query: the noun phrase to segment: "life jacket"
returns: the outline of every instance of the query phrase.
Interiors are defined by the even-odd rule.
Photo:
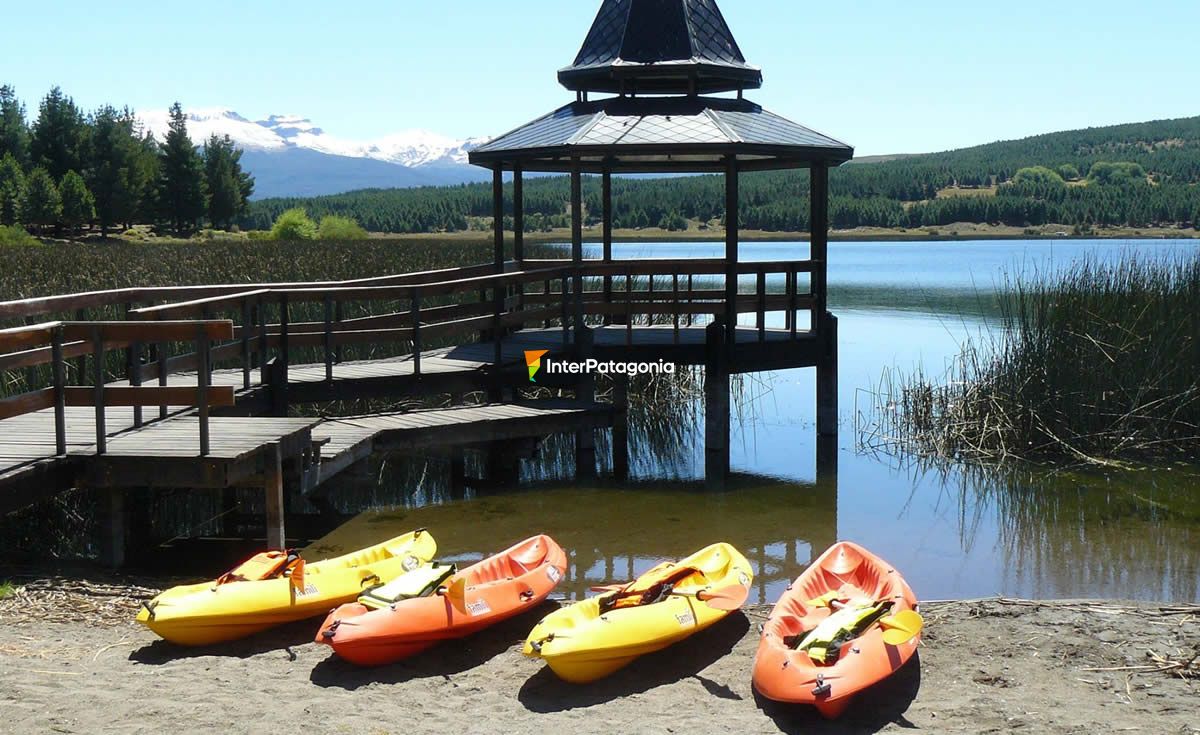
[[[273,550],[257,554],[223,575],[216,580],[218,585],[239,581],[259,581],[277,578],[283,576],[292,569],[303,564],[298,551],[294,550],[281,551]]]
[[[891,601],[880,603],[871,603],[847,604],[836,610],[814,628],[801,636],[796,636],[785,639],[785,643],[798,650],[806,651],[811,659],[817,664],[830,665],[838,660],[843,645],[864,633],[891,609]]]
[[[610,610],[656,603],[666,598],[678,583],[696,574],[703,574],[702,570],[689,566],[676,566],[672,564],[665,564],[654,568],[632,582],[615,590],[613,596],[605,596],[600,603],[602,613]]]
[[[458,571],[454,564],[434,564],[421,566],[400,576],[388,583],[372,586],[361,594],[357,601],[371,609],[377,609],[389,606],[403,600],[430,596],[448,579]]]

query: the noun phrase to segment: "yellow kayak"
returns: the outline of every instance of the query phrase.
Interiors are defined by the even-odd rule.
[[[745,601],[753,578],[751,566],[742,554],[728,543],[716,543],[680,561],[660,564],[627,585],[600,589],[605,593],[550,613],[530,633],[522,651],[526,656],[543,659],[560,678],[573,683],[588,683],[609,675],[642,655],[663,649],[721,620]]]
[[[179,645],[202,646],[242,638],[280,624],[325,615],[332,608],[355,599],[368,587],[389,582],[404,574],[429,564],[437,549],[436,542],[430,533],[422,529],[343,556],[309,564],[304,563],[294,552],[269,552],[258,555],[215,581],[170,588],[143,605],[136,619],[163,638]]]

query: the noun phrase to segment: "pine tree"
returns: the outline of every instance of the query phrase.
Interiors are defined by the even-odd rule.
[[[87,128],[82,114],[71,98],[65,95],[59,87],[54,87],[43,100],[39,109],[39,115],[33,126],[30,150],[33,165],[44,167],[52,178],[59,180],[70,170],[83,170],[86,162]]]
[[[102,237],[106,237],[111,226],[134,219],[145,189],[144,182],[139,183],[135,175],[141,144],[134,115],[129,109],[118,111],[109,105],[96,110],[91,120],[92,133],[91,162],[87,183],[95,197],[96,217],[100,225]]]
[[[0,159],[10,154],[23,169],[28,164],[30,139],[29,132],[25,117],[25,106],[16,98],[14,89],[10,86],[0,86]]]
[[[63,178],[59,187],[59,191],[61,202],[61,215],[60,222],[76,233],[81,225],[89,223],[95,218],[95,202],[92,194],[88,189],[82,176],[74,171],[69,171]]]
[[[44,167],[37,167],[32,170],[26,180],[24,195],[21,204],[20,218],[24,223],[42,228],[57,225],[62,212],[62,206],[60,196],[54,181]]]
[[[240,168],[240,160],[242,153],[228,136],[220,137],[213,135],[205,145],[203,156],[208,197],[207,215],[214,227],[228,229],[236,218],[244,214],[248,208],[248,198],[253,193],[254,179]]]
[[[180,105],[177,101],[170,109],[169,130],[159,156],[158,202],[161,216],[172,225],[175,232],[180,234],[194,228],[204,215],[206,204],[205,198],[203,162],[187,133],[185,116]]]
[[[13,225],[19,222],[21,202],[24,195],[25,183],[25,177],[18,161],[11,153],[7,153],[0,160],[0,225]]]

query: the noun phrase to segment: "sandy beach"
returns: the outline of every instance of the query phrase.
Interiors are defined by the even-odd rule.
[[[939,733],[1088,733],[1099,732],[1200,733],[1196,715],[1200,606],[1096,602],[971,601],[925,605],[927,625],[918,659],[873,691],[860,697],[843,719],[828,723],[804,708],[777,706],[756,697],[749,682],[759,623],[770,609],[755,605],[669,650],[645,658],[608,679],[585,688],[564,684],[542,665],[519,655],[519,641],[554,602],[456,645],[445,645],[404,663],[377,669],[357,669],[332,657],[329,649],[311,642],[318,620],[293,624],[244,641],[200,650],[182,649],[162,641],[131,621],[137,600],[148,588],[101,582],[48,583],[43,580],[0,602],[0,702],[4,703],[0,733],[144,733],[220,731],[227,733],[510,733],[745,732],[866,733],[917,730]]]

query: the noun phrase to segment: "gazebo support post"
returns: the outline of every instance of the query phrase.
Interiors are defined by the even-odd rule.
[[[603,168],[602,175],[602,221],[603,259],[605,263],[611,263],[613,259],[612,247],[613,243],[613,221],[612,200],[611,167],[606,163]],[[605,305],[611,305],[613,293],[611,275],[604,275],[603,280],[603,297]],[[624,323],[615,319],[613,314],[606,312],[604,316],[604,324]]]
[[[739,176],[736,156],[726,156],[726,208],[725,217],[726,221],[725,286],[725,314],[726,342],[727,348],[731,351],[736,347],[738,275],[739,215]]]
[[[513,229],[514,233],[513,258],[519,271],[523,269],[524,253],[524,214],[523,191],[523,167],[519,163],[514,165],[513,176]]]
[[[496,274],[503,273],[505,260],[504,245],[504,203],[503,180],[503,165],[498,163],[493,170],[493,214],[494,262]]]
[[[504,309],[505,291],[497,285],[492,287],[493,314],[492,327],[485,336],[494,343],[494,377],[488,392],[489,401],[495,402],[501,400],[502,364],[502,344],[503,334],[500,326],[501,316]],[[498,162],[493,170],[493,211],[494,269],[497,274],[503,274],[505,267],[504,217],[503,164]]]
[[[582,186],[580,161],[573,158],[570,176],[570,197],[572,249],[572,261],[575,271],[573,278],[573,315],[574,327],[578,335],[578,330],[585,326],[583,316],[583,276],[582,269],[583,253],[582,230],[583,221],[582,206]]]
[[[814,162],[810,169],[810,257],[813,262],[811,280],[813,296],[812,328],[817,334],[820,346],[817,368],[817,432],[822,436],[837,435],[838,421],[837,371],[837,321],[828,311],[828,219],[829,181],[828,165],[823,162]]]
[[[582,173],[579,159],[572,159],[570,181],[571,197],[572,262],[575,269],[573,280],[573,304],[574,344],[578,358],[585,361],[593,352],[592,335],[584,320],[584,308],[583,293],[584,281],[582,269],[583,253]],[[589,427],[576,430],[576,477],[592,477],[595,473],[594,429]],[[580,375],[576,388],[576,400],[590,403],[595,400],[595,378],[589,374]]]

